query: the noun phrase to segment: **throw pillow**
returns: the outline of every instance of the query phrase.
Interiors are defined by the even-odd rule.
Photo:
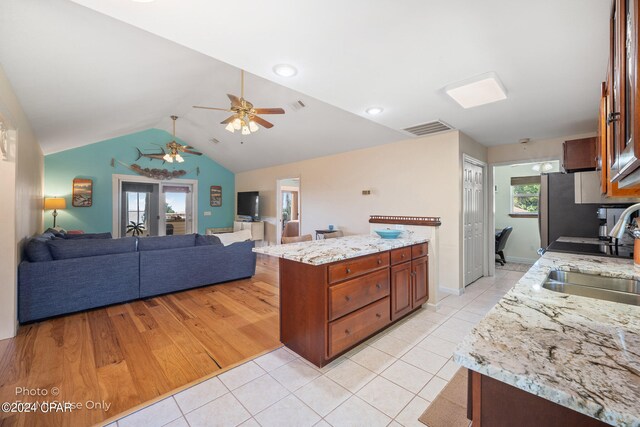
[[[53,259],[47,243],[51,239],[39,237],[29,239],[25,247],[25,253],[27,260],[31,262],[35,262],[52,261]]]
[[[196,246],[217,245],[221,245],[222,243],[218,237],[214,235],[204,235],[196,234]]]
[[[121,253],[136,252],[136,237],[127,237],[117,239],[57,239],[46,242],[54,260],[97,256]]]
[[[220,240],[223,245],[227,246],[237,242],[241,242],[251,240],[252,235],[250,229],[241,230],[236,232],[230,233],[211,234],[213,236],[217,236]]]

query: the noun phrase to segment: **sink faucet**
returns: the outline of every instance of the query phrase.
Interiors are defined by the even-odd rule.
[[[625,230],[627,224],[632,213],[636,211],[640,210],[640,202],[629,207],[622,212],[620,218],[612,229],[609,233],[609,236],[619,239],[623,237]]]

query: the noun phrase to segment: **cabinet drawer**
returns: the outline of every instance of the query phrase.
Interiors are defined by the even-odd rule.
[[[328,271],[329,283],[333,283],[362,275],[372,271],[389,265],[389,251],[379,253],[343,261],[329,266]]]
[[[421,244],[413,245],[411,248],[412,254],[412,258],[416,258],[427,255],[428,253],[428,245],[427,243],[423,243]]]
[[[402,248],[391,250],[390,254],[391,264],[393,265],[410,260],[411,258],[411,247],[407,246]]]
[[[329,287],[329,320],[333,320],[367,305],[372,302],[389,295],[389,269],[384,269]]]
[[[332,357],[361,341],[386,326],[390,321],[390,303],[389,296],[383,299],[346,316],[329,324],[329,340],[328,357]]]

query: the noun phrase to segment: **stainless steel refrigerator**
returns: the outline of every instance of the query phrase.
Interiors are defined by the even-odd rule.
[[[539,207],[539,226],[541,241],[541,247],[545,248],[561,236],[574,237],[585,237],[598,238],[598,234],[600,222],[597,216],[597,210],[600,204],[575,204],[574,174],[550,173],[541,175],[541,181]]]

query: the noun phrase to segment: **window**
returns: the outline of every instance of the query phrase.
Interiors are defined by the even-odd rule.
[[[528,176],[524,177],[511,177],[511,209],[510,216],[515,217],[537,217],[539,208],[540,176]]]

